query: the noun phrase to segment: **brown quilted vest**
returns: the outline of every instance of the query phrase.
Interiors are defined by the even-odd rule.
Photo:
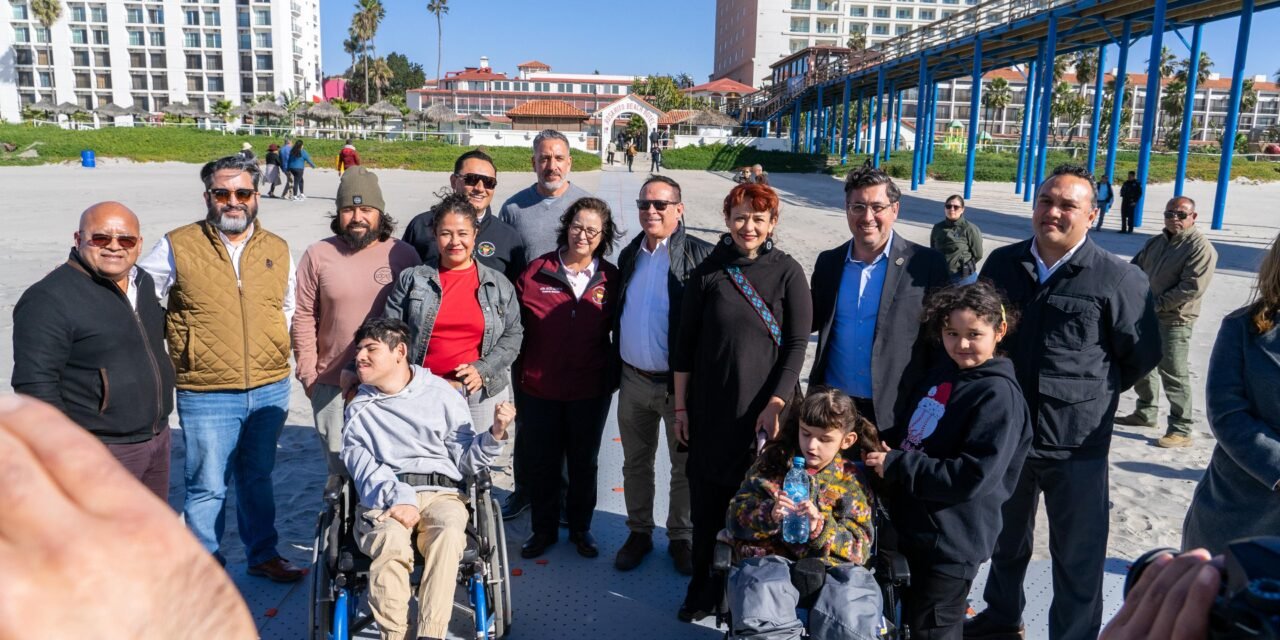
[[[178,228],[167,235],[170,242],[177,279],[169,291],[166,330],[170,355],[176,372],[178,389],[199,391],[248,390],[289,377],[290,335],[282,308],[287,289],[290,256],[286,242],[257,224],[240,258],[241,276],[239,284],[228,252],[215,228],[203,221]]]

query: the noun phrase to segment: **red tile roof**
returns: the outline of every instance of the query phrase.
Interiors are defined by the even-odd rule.
[[[668,126],[677,124],[697,113],[697,110],[689,110],[677,109],[668,112],[661,117],[658,122],[659,126]]]
[[[735,93],[741,95],[745,95],[757,91],[754,87],[738,82],[730,78],[721,78],[713,81],[682,90],[686,93],[702,92],[727,94],[728,93]]]
[[[526,62],[522,63],[517,66],[518,69],[533,68],[537,68],[552,69],[549,65],[536,60]]]
[[[452,80],[478,80],[482,81],[495,80],[505,80],[509,79],[505,73],[495,73],[489,68],[477,68],[469,67],[461,71],[449,72],[443,80],[447,81]]]
[[[566,102],[558,100],[533,100],[517,106],[506,113],[507,117],[546,117],[579,118],[585,120],[591,115]]]

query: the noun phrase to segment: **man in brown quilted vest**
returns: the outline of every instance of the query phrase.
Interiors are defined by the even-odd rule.
[[[281,582],[299,581],[305,573],[278,554],[272,477],[277,441],[288,413],[290,386],[290,323],[294,305],[294,264],[285,241],[257,223],[259,196],[256,187],[259,170],[257,164],[232,155],[206,164],[201,171],[208,213],[204,219],[169,232],[139,264],[154,278],[158,297],[167,297],[166,335],[177,379],[177,407],[186,451],[184,519],[196,537],[221,563],[220,542],[225,527],[223,509],[229,482],[235,482],[238,531],[247,555],[248,573]]]

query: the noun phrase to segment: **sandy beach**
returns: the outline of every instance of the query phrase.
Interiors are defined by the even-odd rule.
[[[1151,429],[1117,427],[1111,454],[1111,516],[1108,557],[1131,558],[1154,546],[1180,546],[1182,521],[1195,486],[1208,461],[1214,442],[1204,418],[1204,377],[1212,344],[1223,315],[1248,302],[1258,262],[1280,226],[1271,213],[1280,193],[1280,185],[1232,185],[1224,231],[1209,231],[1214,184],[1190,183],[1186,193],[1199,202],[1200,224],[1219,252],[1218,269],[1196,325],[1191,350],[1196,429],[1194,446],[1182,449],[1160,449],[1152,444],[1165,427]],[[23,290],[66,259],[81,210],[100,200],[121,200],[140,215],[146,251],[168,230],[205,216],[196,164],[135,164],[100,160],[96,170],[70,165],[0,168],[0,183],[6,184],[11,204],[7,233],[0,240],[0,388],[8,390],[12,368],[12,310]],[[298,563],[309,563],[315,514],[325,471],[307,400],[295,383],[288,423],[280,442],[275,480],[282,553]],[[779,174],[770,177],[784,202],[777,244],[810,270],[818,253],[848,239],[840,180],[828,176]],[[260,214],[262,225],[287,239],[296,260],[310,244],[326,236],[337,183],[335,170],[309,170],[306,176],[310,194],[305,202],[262,199]],[[987,250],[1030,236],[1030,205],[1008,185],[979,183],[966,215],[982,229]],[[719,204],[733,184],[727,174],[673,170],[667,174],[683,184],[687,225],[694,234],[714,241],[724,229]],[[402,225],[436,200],[431,194],[447,186],[447,174],[378,170],[389,211]],[[918,191],[905,193],[896,232],[926,245],[930,227],[941,218],[943,200],[963,185],[931,181]],[[636,229],[633,199],[642,174],[609,169],[570,176],[573,182],[611,202],[628,232]],[[1150,186],[1144,226],[1132,235],[1118,235],[1118,204],[1108,217],[1106,230],[1092,236],[1105,248],[1129,259],[1159,227],[1163,205],[1172,192],[1172,184]],[[501,173],[495,204],[533,182],[533,173]],[[180,509],[182,492],[181,438],[176,434],[170,503]],[[244,559],[229,513],[225,553],[232,562]],[[1042,513],[1036,543],[1036,558],[1047,558],[1048,538]],[[1129,391],[1121,400],[1120,415],[1130,412],[1135,397]],[[510,477],[499,477],[499,486],[509,486]],[[601,551],[611,559],[613,547]]]

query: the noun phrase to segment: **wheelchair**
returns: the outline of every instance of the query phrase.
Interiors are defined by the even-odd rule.
[[[309,619],[310,640],[347,640],[368,627],[374,620],[367,607],[370,559],[358,550],[354,530],[356,511],[359,500],[354,484],[348,479],[335,475],[329,477],[324,493],[324,510],[319,514],[316,529],[312,575],[312,597]],[[510,567],[500,505],[491,493],[491,479],[486,471],[465,483],[470,518],[466,532],[467,543],[459,567],[458,583],[465,585],[475,621],[475,637],[482,640],[501,638],[510,632],[512,619]],[[416,568],[421,569],[421,559],[415,547]]]
[[[881,546],[882,533],[890,533],[886,538],[893,539],[886,512],[878,499],[873,497],[872,501],[873,521],[873,541],[870,561],[865,565],[872,573],[882,595],[883,611],[880,637],[884,640],[910,640],[910,631],[902,624],[902,609],[900,593],[910,585],[910,571],[906,558],[894,550]],[[728,531],[722,531],[713,553],[712,574],[721,586],[721,602],[714,612],[716,627],[726,627],[725,640],[733,640],[734,625],[729,605],[728,584],[729,572],[736,562],[732,545],[724,541]]]

